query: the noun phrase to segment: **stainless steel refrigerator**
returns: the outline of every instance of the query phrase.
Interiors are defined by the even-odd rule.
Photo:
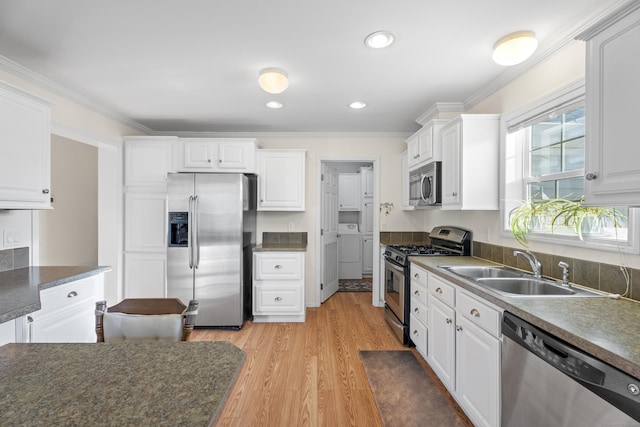
[[[256,179],[255,175],[231,174],[200,174],[177,173],[168,175],[168,205],[167,296],[180,298],[186,305],[190,299],[199,300],[199,306],[195,326],[240,328],[252,313],[251,281],[252,261],[252,251],[255,244],[256,222]]]

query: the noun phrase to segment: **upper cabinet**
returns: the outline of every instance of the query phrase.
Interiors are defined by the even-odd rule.
[[[266,149],[257,151],[258,169],[258,211],[305,211],[305,172],[306,150],[293,150]]]
[[[441,160],[441,152],[440,135],[441,129],[450,121],[445,119],[434,119],[429,122],[423,127],[407,139],[408,167],[410,171],[432,161],[437,161]]]
[[[499,115],[493,114],[462,114],[442,129],[442,210],[497,210],[499,206]]]
[[[609,205],[640,206],[640,164],[637,159],[640,158],[640,146],[637,142],[635,123],[637,119],[637,104],[640,97],[640,56],[636,53],[640,51],[640,2],[632,2],[623,9],[581,34],[578,38],[587,41],[586,92],[585,199],[588,204]]]
[[[0,147],[0,209],[50,209],[50,114],[51,104],[45,101],[11,86],[0,82]]]
[[[360,211],[361,207],[360,173],[339,173],[339,185],[338,189],[339,193],[339,211]]]
[[[178,142],[178,137],[138,136],[128,136],[124,138],[125,146],[124,159],[125,169],[124,178],[126,187],[161,187],[166,189],[167,173],[172,171],[172,152],[174,145]]]
[[[256,139],[234,139],[215,138],[180,138],[177,145],[176,160],[176,171],[181,172],[224,172],[255,173]]]

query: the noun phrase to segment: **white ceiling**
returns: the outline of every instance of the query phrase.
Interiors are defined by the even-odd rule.
[[[514,75],[562,44],[598,17],[621,4],[625,0],[321,0],[187,0],[0,0],[0,55],[10,59],[2,65],[16,63],[100,105],[158,132],[412,132],[420,126],[414,121],[436,102],[466,102],[490,83]],[[490,60],[493,44],[504,35],[519,30],[535,30],[541,45],[534,57],[514,69],[497,65]],[[289,72],[289,89],[280,95],[268,95],[257,86],[258,71],[267,67],[279,67]],[[387,50],[370,50],[363,45],[365,35],[384,28],[396,34],[397,42]],[[357,112],[346,107],[353,100],[367,101],[368,107]],[[275,98],[286,106],[279,110],[268,110],[263,104]]]

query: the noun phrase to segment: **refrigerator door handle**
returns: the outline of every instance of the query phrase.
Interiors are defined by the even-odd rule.
[[[188,226],[188,234],[189,232],[188,240],[189,262],[189,268],[192,269],[194,265],[193,264],[193,226],[192,222],[193,218],[193,196],[190,196],[189,198],[187,226]]]
[[[198,236],[198,226],[199,228],[198,220],[199,200],[199,196],[196,195],[194,198],[194,223],[195,221],[194,230],[194,244],[195,256],[194,263],[196,270],[199,266],[200,260],[200,248]]]

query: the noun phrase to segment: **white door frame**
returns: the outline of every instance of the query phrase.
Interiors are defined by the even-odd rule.
[[[339,157],[318,157],[316,168],[316,204],[317,208],[316,221],[316,264],[315,299],[317,308],[321,303],[321,272],[323,267],[321,264],[322,240],[320,236],[320,231],[322,226],[321,219],[322,196],[321,185],[322,163],[359,162],[373,163],[374,194],[373,199],[374,206],[380,206],[380,168],[381,162],[379,156],[363,156]],[[374,208],[373,213],[373,274],[372,305],[379,307],[384,306],[382,288],[379,263],[380,259],[380,231],[379,227],[380,219],[380,210]]]

